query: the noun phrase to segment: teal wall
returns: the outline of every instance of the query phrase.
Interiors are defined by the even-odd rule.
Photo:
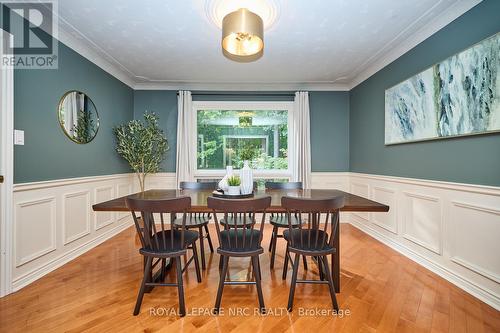
[[[349,92],[319,92],[311,91],[310,97],[311,137],[312,171],[348,171],[349,165],[348,129],[349,125]],[[177,91],[151,90],[137,90],[134,94],[134,117],[140,120],[145,111],[153,111],[160,116],[160,121],[169,141],[170,149],[162,166],[163,171],[170,172],[175,172],[177,117]],[[249,93],[241,92],[233,92],[226,95],[215,95],[208,93],[204,95],[199,95],[206,92],[194,92],[193,100],[198,101],[202,100],[207,101],[293,101],[293,92],[289,92],[287,96],[278,96],[284,92],[253,92]]]
[[[348,92],[313,92],[310,92],[310,119],[312,172],[349,171],[349,96]]]
[[[165,160],[162,162],[161,171],[166,172],[175,172],[176,166],[176,156],[177,110],[177,91],[155,90],[136,90],[134,93],[134,118],[137,119],[143,120],[143,115],[145,111],[154,112],[160,117],[160,125],[166,135],[170,149],[167,151]]]
[[[25,145],[14,147],[14,182],[19,183],[87,176],[103,175],[129,172],[128,166],[114,151],[114,138],[112,127],[132,119],[134,94],[133,90],[74,51],[63,44],[59,42],[59,70],[14,70],[14,128],[25,131]],[[58,123],[57,108],[60,99],[67,90],[79,90],[88,94],[95,104],[99,114],[100,126],[97,136],[91,143],[82,145],[73,142],[65,136]]]
[[[482,135],[389,146],[384,146],[384,93],[386,89],[444,59],[500,31],[500,0],[486,0],[478,5],[352,90],[350,94],[350,171],[386,175],[488,185],[500,186],[500,134]]]

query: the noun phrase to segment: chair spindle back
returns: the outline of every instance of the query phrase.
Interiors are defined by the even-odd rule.
[[[257,199],[226,199],[211,197],[207,199],[207,206],[212,209],[216,224],[216,227],[219,244],[225,244],[236,251],[243,251],[256,244],[255,241],[260,246],[262,239],[264,225],[266,214],[266,210],[270,207],[271,201],[271,196],[267,196]],[[262,213],[262,217],[259,228],[256,230],[256,214]],[[221,224],[217,214],[222,214],[224,219],[223,230],[221,230]],[[258,236],[255,231],[260,231]]]
[[[161,253],[165,252],[186,251],[186,246],[184,239],[184,228],[186,220],[187,211],[191,208],[191,197],[180,197],[175,199],[153,200],[147,200],[132,198],[126,198],[126,203],[132,214],[135,226],[143,248],[149,251]],[[164,214],[169,214],[174,215],[177,213],[182,214],[183,218],[183,227],[180,231],[176,231],[174,227],[174,220],[170,218],[170,226],[165,221]],[[141,227],[139,217],[136,212],[140,212],[140,216],[142,217],[143,227]],[[159,225],[155,219],[154,214],[158,214],[160,218]],[[180,240],[175,236],[180,234]]]
[[[339,221],[339,210],[344,206],[344,198],[341,196],[333,198],[323,199],[305,199],[285,196],[281,198],[282,207],[286,209],[289,223],[288,229],[291,236],[289,240],[289,245],[294,248],[309,250],[323,250],[329,247],[333,249],[335,236],[338,231]],[[292,226],[291,221],[292,213],[298,221],[298,226]]]

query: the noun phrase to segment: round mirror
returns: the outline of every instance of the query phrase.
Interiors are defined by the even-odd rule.
[[[65,134],[68,138],[77,143],[82,144],[91,142],[97,134],[99,126],[99,120],[97,110],[91,99],[84,93],[77,91],[69,91],[60,99],[58,110],[59,123]]]

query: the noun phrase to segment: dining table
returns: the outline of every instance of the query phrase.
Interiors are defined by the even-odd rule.
[[[344,205],[340,210],[343,212],[388,212],[390,207],[386,205],[360,196],[336,189],[258,189],[254,191],[254,198],[269,196],[271,197],[271,205],[266,212],[271,213],[285,213],[286,211],[281,204],[281,198],[285,196],[308,199],[321,199],[334,198],[340,196],[344,197]],[[213,211],[207,207],[207,198],[214,195],[213,190],[186,190],[164,189],[152,189],[125,196],[92,205],[93,210],[97,212],[102,211],[120,212],[131,211],[127,208],[126,201],[127,197],[146,200],[155,200],[170,199],[187,196],[191,198],[191,207],[190,212],[203,213],[210,213]],[[332,255],[331,270],[336,292],[340,292],[340,231],[334,235],[334,245],[337,251]]]

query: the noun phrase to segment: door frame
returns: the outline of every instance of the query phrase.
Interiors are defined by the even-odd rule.
[[[14,130],[14,70],[10,67],[3,67],[0,63],[0,124],[1,128],[0,135],[0,172],[4,177],[4,182],[0,186],[0,298],[12,292],[12,274],[13,236],[14,235],[13,228],[14,224],[13,215],[13,196],[14,148],[13,144]],[[0,57],[3,57],[4,53],[3,47],[5,42],[9,41],[12,35],[0,29]]]

